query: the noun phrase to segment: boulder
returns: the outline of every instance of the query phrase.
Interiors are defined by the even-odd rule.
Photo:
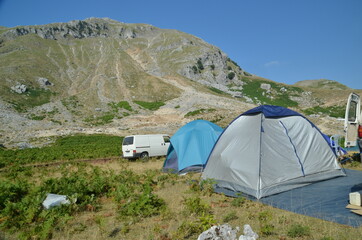
[[[27,89],[26,85],[22,84],[18,84],[16,85],[11,87],[11,91],[12,90],[17,93],[20,94],[21,94],[27,91]]]
[[[214,226],[200,234],[197,240],[236,240],[237,238],[237,233],[239,230],[239,228],[233,229],[232,228],[229,224],[222,224],[224,225]]]

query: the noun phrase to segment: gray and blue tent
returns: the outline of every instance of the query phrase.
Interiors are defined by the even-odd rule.
[[[169,147],[166,159],[163,166],[163,171],[178,173],[183,173],[193,171],[202,171],[212,148],[223,130],[222,128],[215,124],[205,120],[195,120],[190,122],[182,127],[171,137],[170,141],[171,143]]]
[[[258,199],[271,195],[315,182],[345,175],[338,164],[336,155],[319,129],[301,114],[283,107],[267,105],[263,105],[250,110],[242,114],[229,124],[220,136],[211,152],[202,175],[203,179],[213,179],[217,182],[216,187],[220,190],[224,189],[235,192],[242,192]]]

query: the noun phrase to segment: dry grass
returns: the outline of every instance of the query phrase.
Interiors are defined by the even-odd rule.
[[[197,221],[197,216],[186,212],[185,199],[193,197],[198,197],[209,206],[217,224],[224,224],[229,215],[228,223],[233,227],[239,226],[242,230],[244,224],[250,224],[254,231],[258,233],[261,239],[342,239],[362,239],[362,227],[354,228],[282,210],[257,202],[247,200],[240,206],[233,206],[233,199],[222,195],[193,189],[191,184],[199,180],[200,174],[191,174],[180,176],[158,172],[162,167],[164,158],[152,158],[147,162],[141,162],[137,161],[131,162],[124,160],[115,160],[105,163],[88,163],[99,167],[105,170],[111,170],[117,173],[125,169],[133,171],[139,174],[145,174],[150,171],[156,172],[156,179],[161,176],[168,177],[166,181],[159,181],[153,192],[166,201],[166,210],[159,215],[142,219],[127,219],[120,217],[115,201],[110,197],[105,197],[100,200],[101,209],[97,211],[91,210],[79,213],[69,221],[65,229],[57,230],[53,233],[52,239],[64,240],[69,239],[85,239],[89,240],[98,239],[160,239],[164,240],[173,239],[184,239],[177,229],[183,224]],[[291,226],[296,224],[310,228],[310,235],[294,238],[287,236]],[[52,175],[57,176],[56,167],[46,169]],[[270,235],[263,234],[266,225],[271,226]],[[195,239],[197,234],[195,234],[186,239]],[[7,236],[11,240],[15,236]]]
[[[308,236],[296,238],[297,239],[322,239],[327,236],[333,239],[362,239],[362,227],[354,228],[318,219],[297,214],[283,210],[277,209],[259,202],[255,202],[247,200],[241,207],[236,207],[232,206],[232,199],[223,195],[214,193],[210,196],[190,190],[190,181],[199,179],[199,174],[192,174],[184,176],[174,176],[174,179],[157,188],[155,193],[160,197],[166,201],[167,211],[159,216],[149,218],[136,222],[123,222],[122,219],[117,218],[116,207],[112,201],[106,199],[103,204],[102,210],[98,212],[84,213],[74,219],[71,227],[63,233],[56,234],[53,239],[101,239],[108,238],[112,232],[118,232],[116,235],[118,239],[178,239],[177,229],[183,222],[192,221],[193,216],[185,215],[184,199],[193,196],[198,196],[211,206],[212,212],[215,217],[217,224],[224,224],[223,219],[229,214],[234,214],[236,217],[228,222],[234,227],[238,226],[242,228],[244,224],[250,224],[255,231],[261,236],[261,239],[293,239],[287,236],[288,231],[293,224],[299,224],[310,228],[311,234]],[[149,170],[157,170],[161,169],[163,163],[163,159],[152,159],[147,163],[135,162],[114,161],[109,164],[102,164],[101,167],[116,170],[128,169],[139,173],[143,173]],[[269,236],[263,236],[262,229],[265,224],[259,217],[264,214],[270,216],[266,223],[274,226],[274,232]],[[80,226],[87,226],[84,230]]]

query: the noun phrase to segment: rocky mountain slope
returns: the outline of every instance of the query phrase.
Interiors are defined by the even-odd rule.
[[[13,28],[0,28],[0,124],[1,144],[13,146],[23,141],[36,145],[40,137],[50,142],[50,137],[65,134],[103,132],[122,135],[128,134],[162,132],[171,134],[184,124],[195,118],[204,118],[225,127],[234,118],[244,111],[259,104],[272,104],[290,107],[300,110],[331,104],[343,107],[346,97],[351,90],[343,87],[331,88],[299,83],[294,86],[278,83],[250,74],[240,67],[218,48],[205,42],[199,38],[176,30],[161,29],[147,24],[127,24],[108,19],[89,18],[83,21],[75,21],[37,26],[20,26]],[[327,81],[323,86],[337,85]]]

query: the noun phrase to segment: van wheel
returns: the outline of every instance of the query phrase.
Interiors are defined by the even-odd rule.
[[[143,152],[142,154],[141,152],[140,159],[144,162],[145,162],[149,160],[149,156],[147,152]]]

